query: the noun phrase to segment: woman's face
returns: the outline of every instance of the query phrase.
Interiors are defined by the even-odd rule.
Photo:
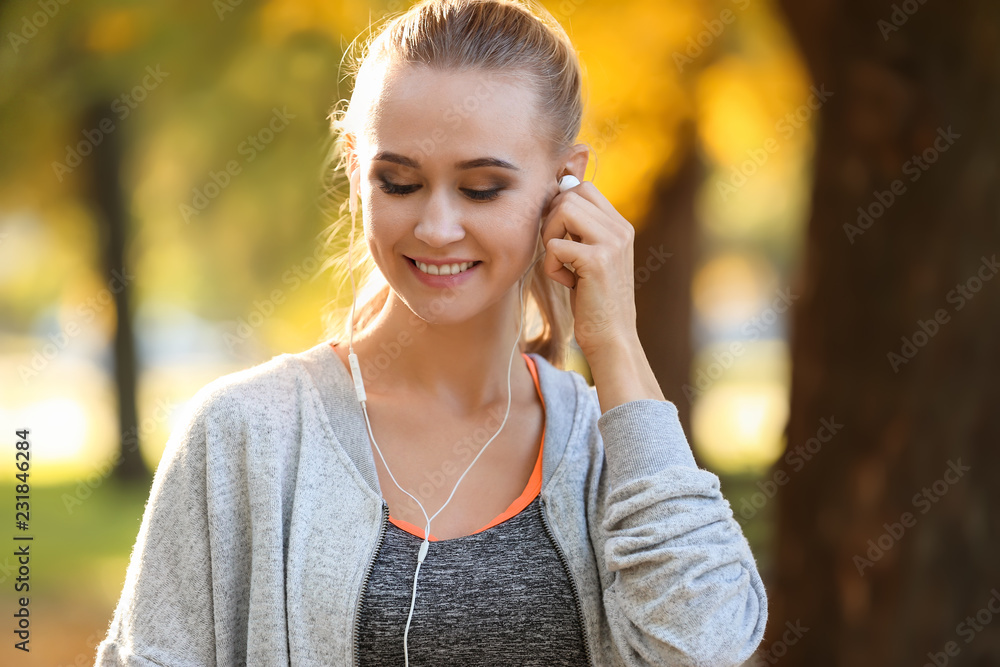
[[[501,300],[514,287],[533,259],[544,205],[557,193],[558,161],[543,138],[533,92],[515,78],[484,71],[435,70],[424,66],[398,65],[387,70],[382,87],[374,95],[356,146],[366,239],[374,259],[393,291],[410,309],[426,321],[442,323],[462,322]],[[474,265],[457,276],[425,275],[414,260],[432,263],[473,261]]]

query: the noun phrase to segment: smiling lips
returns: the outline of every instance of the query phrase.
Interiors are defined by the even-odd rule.
[[[413,260],[419,270],[428,275],[453,275],[461,273],[481,262],[466,262],[438,265],[425,263],[417,260]]]
[[[481,261],[463,261],[431,264],[419,259],[406,257],[407,261],[418,280],[428,286],[433,287],[453,287],[467,280],[478,265],[482,263]]]
[[[404,256],[410,263],[418,268],[423,274],[430,275],[457,275],[482,262],[476,260],[469,260],[458,257],[438,259],[426,257],[414,257]]]

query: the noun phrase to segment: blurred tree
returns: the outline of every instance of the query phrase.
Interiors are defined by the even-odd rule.
[[[1000,486],[993,481],[1000,462],[1000,385],[1000,279],[995,279],[1000,241],[1000,194],[996,188],[1000,142],[996,122],[1000,115],[1000,7],[993,0],[804,3],[781,0],[817,86],[831,94],[822,111],[812,212],[793,328],[793,381],[787,452],[790,478],[779,489],[778,539],[768,632],[762,650],[785,665],[1000,665],[1000,633],[983,625],[1000,579],[1000,516],[986,509],[1000,507]]]
[[[92,169],[92,195],[103,248],[103,268],[115,306],[115,327],[113,350],[115,387],[118,400],[119,432],[122,436],[117,444],[120,455],[114,473],[119,479],[148,481],[149,473],[144,465],[138,445],[138,422],[136,406],[136,390],[137,378],[135,338],[130,305],[131,286],[130,273],[125,260],[129,224],[125,204],[127,197],[122,190],[121,179],[122,148],[119,133],[110,132],[94,149],[90,164]],[[101,121],[106,122],[105,113],[111,102],[94,104],[84,115],[83,130],[99,127]]]
[[[687,434],[691,434],[690,403],[682,393],[682,387],[690,380],[692,355],[691,326],[692,319],[691,284],[695,255],[696,216],[694,210],[694,199],[704,171],[696,146],[694,127],[691,123],[686,130],[687,140],[680,142],[684,154],[677,172],[659,177],[652,192],[650,207],[636,233],[634,248],[637,322],[637,328],[647,356],[666,398],[676,405],[682,426]]]

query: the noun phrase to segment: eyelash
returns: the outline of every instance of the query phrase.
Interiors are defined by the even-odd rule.
[[[383,180],[379,186],[382,190],[388,194],[401,196],[414,192],[420,185],[399,185]],[[498,197],[502,188],[496,188],[488,190],[461,189],[471,199],[475,201],[489,201]]]

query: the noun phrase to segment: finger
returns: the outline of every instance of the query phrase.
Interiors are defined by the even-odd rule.
[[[558,282],[572,289],[576,287],[577,274],[564,265],[568,264],[573,267],[575,262],[581,261],[580,249],[584,246],[573,241],[558,238],[549,240],[546,245],[546,251],[543,261],[543,273]]]
[[[600,220],[601,214],[590,202],[575,194],[570,189],[559,195],[548,216],[543,222],[542,237],[543,244],[553,238],[561,239],[568,235],[576,242],[588,244],[596,244],[606,237]]]
[[[575,193],[592,204],[597,208],[609,216],[614,217],[620,215],[611,203],[597,187],[590,181],[584,181],[568,190]]]

